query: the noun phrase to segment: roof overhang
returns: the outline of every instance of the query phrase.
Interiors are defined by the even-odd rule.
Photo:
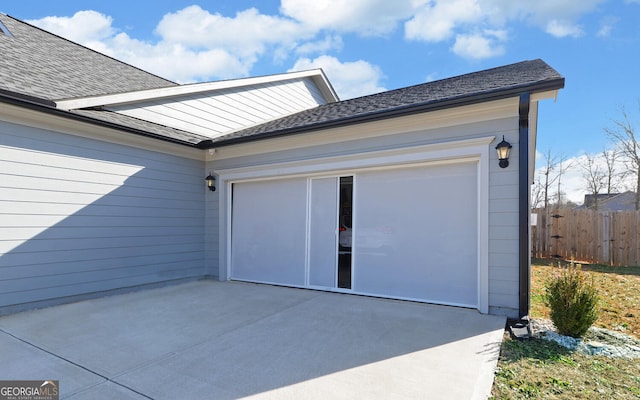
[[[428,112],[471,105],[510,98],[517,98],[523,93],[529,93],[532,100],[536,101],[549,98],[555,98],[559,90],[564,87],[565,78],[557,78],[532,84],[518,85],[504,89],[500,89],[477,93],[472,95],[467,95],[405,106],[338,118],[332,120],[264,133],[257,137],[250,136],[229,138],[221,137],[213,140],[209,143],[202,143],[205,148],[219,147],[282,136],[310,132],[317,130],[351,125]]]
[[[425,114],[409,114],[401,116],[349,125],[336,126],[314,130],[297,135],[289,135],[275,136],[267,140],[256,140],[225,146],[215,146],[215,142],[207,152],[207,160],[221,160],[233,158],[256,156],[260,154],[283,151],[292,151],[312,147],[328,146],[386,137],[391,137],[413,132],[423,132],[449,128],[460,125],[468,127],[475,124],[500,119],[513,118],[517,117],[518,105],[518,98],[508,98],[499,100],[474,104],[460,107],[442,109]]]
[[[302,78],[312,78],[328,103],[339,101],[338,95],[333,88],[322,69],[313,69],[304,71],[256,77],[183,85],[115,94],[60,100],[56,101],[57,108],[67,110],[90,108],[104,106],[120,105],[145,101],[150,101],[180,96],[191,95],[262,84],[273,83]]]

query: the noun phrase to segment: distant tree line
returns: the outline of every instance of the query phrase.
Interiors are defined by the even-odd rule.
[[[616,193],[626,190],[631,190],[635,192],[635,209],[640,211],[640,134],[638,121],[623,107],[620,111],[620,117],[612,120],[612,126],[604,128],[604,132],[609,140],[610,145],[597,154],[584,154],[580,157],[570,160],[562,153],[554,153],[550,148],[543,154],[544,160],[543,166],[537,169],[532,188],[531,208],[542,208],[546,209],[562,207],[574,207],[578,205],[567,200],[563,187],[563,178],[568,171],[579,169],[584,183],[584,189],[586,193],[592,195],[593,201],[589,206],[595,209],[599,207],[599,195]],[[640,112],[640,100],[637,108]],[[633,182],[630,188],[627,182]]]

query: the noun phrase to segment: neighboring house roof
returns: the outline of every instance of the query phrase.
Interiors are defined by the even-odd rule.
[[[175,86],[174,82],[157,76],[112,58],[40,29],[22,21],[0,13],[0,21],[10,33],[0,32],[0,89],[48,100],[53,100],[87,96],[101,95],[138,90]]]
[[[219,146],[285,134],[298,133],[315,129],[344,125],[408,114],[431,111],[440,109],[515,96],[525,92],[537,92],[558,90],[564,87],[564,79],[561,75],[542,60],[538,59],[513,64],[445,79],[325,105],[260,125],[223,136],[212,141]]]
[[[584,199],[583,205],[578,207],[583,208],[593,208],[595,205],[597,200],[599,206],[603,201],[608,199],[619,195],[621,193],[600,193],[598,194],[585,194]]]
[[[635,200],[636,192],[629,191],[622,193],[600,194],[595,195],[593,194],[586,194],[585,197],[584,204],[576,208],[595,208],[596,204],[595,203],[597,196],[597,209],[603,211],[631,211],[635,210]]]

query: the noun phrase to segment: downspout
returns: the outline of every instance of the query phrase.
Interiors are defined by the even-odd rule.
[[[521,319],[528,315],[530,304],[530,206],[529,157],[529,122],[530,100],[530,93],[527,92],[520,95],[519,104],[519,194],[519,302],[519,318]]]

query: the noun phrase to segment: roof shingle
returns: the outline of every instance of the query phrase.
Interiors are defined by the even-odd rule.
[[[196,145],[209,141],[209,137],[194,133],[166,126],[143,120],[123,114],[118,113],[105,110],[85,110],[74,110],[70,113],[80,115],[124,127],[130,128],[137,131],[149,133],[148,137],[165,138],[170,141],[181,143],[187,143],[192,145]]]
[[[555,90],[564,87],[564,79],[561,75],[542,60],[536,59],[417,85],[324,105],[292,115],[239,131],[214,139],[213,143],[219,146],[268,137],[339,125],[359,122],[369,119],[381,118],[414,112],[423,112],[445,107],[518,95],[519,92],[532,91]]]
[[[49,100],[56,100],[68,98],[108,94],[172,86],[177,84],[67,40],[9,16],[0,13],[0,20],[12,35],[0,34],[0,89]]]

